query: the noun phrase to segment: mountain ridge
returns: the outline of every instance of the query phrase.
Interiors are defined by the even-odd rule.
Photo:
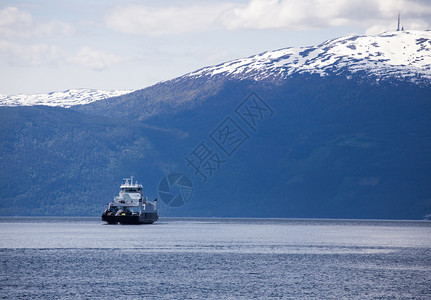
[[[377,82],[383,79],[396,78],[427,85],[431,85],[431,31],[410,30],[404,31],[385,32],[374,36],[366,36],[352,35],[328,40],[318,45],[302,47],[291,47],[267,51],[244,58],[236,59],[216,65],[204,67],[175,78],[164,81],[137,91],[154,88],[169,82],[178,82],[192,78],[207,78],[225,80],[226,78],[240,80],[250,79],[258,81],[282,80],[295,75],[312,75],[325,76],[342,74],[348,78],[363,72],[362,77]],[[118,99],[127,94],[134,92],[134,90],[113,90],[109,91],[90,89],[71,89],[61,92],[42,93],[27,95],[0,95],[0,106],[23,106],[42,105],[68,107],[90,104],[99,100]],[[395,50],[400,48],[405,49],[397,54]]]
[[[156,116],[161,112],[176,112],[197,106],[216,93],[222,90],[227,82],[239,81],[248,81],[251,85],[284,85],[288,80],[334,77],[366,82],[373,84],[407,82],[426,87],[431,85],[431,31],[401,31],[384,33],[376,36],[351,36],[338,38],[326,41],[317,46],[313,46],[297,48],[287,48],[266,52],[246,58],[237,59],[213,66],[206,67],[173,79],[161,82],[129,94],[81,106],[75,106],[76,109],[112,117],[131,117],[143,120]],[[362,48],[373,49],[365,53]],[[384,48],[385,53],[381,54],[380,48]]]

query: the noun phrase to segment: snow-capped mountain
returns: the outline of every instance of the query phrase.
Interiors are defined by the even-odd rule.
[[[394,32],[386,32],[376,36],[350,36],[333,39],[316,46],[289,48],[266,52],[246,58],[239,59],[213,66],[204,68],[186,75],[184,77],[218,76],[216,75],[227,76],[238,79],[248,79],[261,80],[267,78],[286,78],[294,74],[310,73],[325,76],[329,74],[339,74],[346,70],[353,74],[359,71],[365,71],[367,75],[375,75],[377,80],[388,77],[405,78],[410,78],[413,82],[419,78],[428,82],[431,78],[431,31],[396,31]]]
[[[420,219],[431,214],[431,175],[431,127],[430,32],[412,32],[388,33],[373,37],[348,37],[329,41],[315,47],[281,49],[211,67],[121,96],[63,109],[41,106],[17,107],[0,107],[1,162],[0,193],[4,195],[0,214],[7,215],[14,213],[25,215],[97,214],[109,194],[109,188],[121,173],[132,171],[155,193],[160,179],[168,172],[182,172],[200,187],[193,192],[194,204],[165,212],[170,216],[356,218],[379,219]],[[105,178],[96,181],[87,178]]]
[[[132,92],[132,90],[117,90],[107,91],[91,89],[71,89],[60,92],[54,92],[43,94],[35,94],[29,95],[25,94],[19,95],[0,95],[0,106],[32,106],[37,105],[58,106],[67,108],[76,105],[81,105],[86,104],[108,98],[123,95]]]
[[[387,32],[374,36],[350,36],[333,39],[316,46],[293,48],[287,48],[265,52],[254,56],[234,60],[214,66],[209,66],[174,79],[163,82],[158,84],[172,83],[190,79],[204,77],[208,78],[217,77],[236,79],[252,79],[257,81],[268,79],[284,79],[296,74],[316,74],[323,76],[334,74],[342,74],[348,78],[355,73],[370,77],[378,81],[386,78],[396,78],[424,83],[427,85],[431,85],[431,31],[412,31],[403,31]],[[129,90],[104,91],[91,89],[72,89],[62,92],[54,92],[47,94],[21,95],[0,95],[0,106],[24,106],[43,105],[68,107],[85,104],[108,98],[124,95],[133,92]]]

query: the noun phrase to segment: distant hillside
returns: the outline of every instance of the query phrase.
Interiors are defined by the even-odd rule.
[[[157,157],[147,137],[152,135],[153,129],[148,129],[136,122],[124,122],[85,114],[62,108],[52,108],[44,106],[33,107],[0,107],[0,117],[1,121],[0,134],[2,141],[0,145],[1,158],[0,156],[1,178],[0,189],[2,193],[0,211],[1,215],[95,215],[117,192],[118,180],[121,184],[121,176],[137,171],[135,164],[141,164],[143,160]]]

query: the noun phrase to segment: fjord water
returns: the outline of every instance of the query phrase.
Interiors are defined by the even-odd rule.
[[[1,256],[0,282],[1,298],[6,299],[250,299],[331,299],[404,298],[427,299],[431,298],[431,222],[421,221],[294,220],[276,219],[163,219],[152,225],[105,225],[97,218],[1,218],[0,223],[0,248]]]

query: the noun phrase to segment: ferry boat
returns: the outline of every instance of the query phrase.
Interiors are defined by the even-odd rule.
[[[120,187],[120,191],[118,196],[114,197],[114,201],[110,202],[102,215],[102,220],[110,224],[151,224],[158,220],[157,207],[157,198],[152,202],[147,200],[149,199],[143,196],[143,185],[133,181],[133,175],[129,178],[123,178],[124,182]]]

